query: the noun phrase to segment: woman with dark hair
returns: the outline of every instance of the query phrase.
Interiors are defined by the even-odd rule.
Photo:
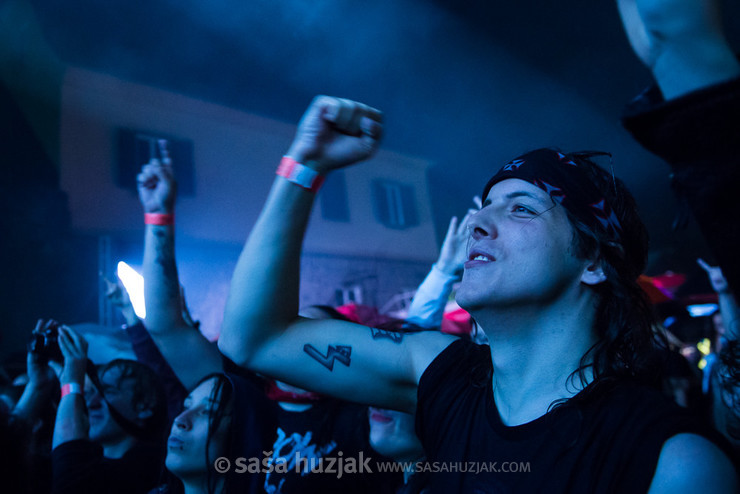
[[[252,493],[261,492],[264,481],[264,472],[252,473],[252,467],[246,471],[234,462],[243,457],[244,468],[257,459],[263,468],[263,451],[268,449],[272,443],[276,427],[274,407],[264,397],[263,393],[250,382],[237,376],[221,373],[214,373],[203,378],[189,394],[185,400],[182,412],[175,419],[168,439],[165,465],[169,474],[168,481],[155,492],[161,493],[208,494]],[[223,458],[229,461],[216,461]]]

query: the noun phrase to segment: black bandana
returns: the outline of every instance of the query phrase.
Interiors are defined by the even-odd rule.
[[[552,149],[539,149],[523,155],[504,165],[489,181],[485,187],[482,196],[484,200],[493,185],[505,179],[514,178],[520,179],[539,187],[549,195],[552,200],[566,208],[571,214],[590,228],[606,233],[609,238],[619,242],[622,230],[621,224],[603,195],[577,163],[580,155],[587,157],[609,153],[577,153],[566,155]]]

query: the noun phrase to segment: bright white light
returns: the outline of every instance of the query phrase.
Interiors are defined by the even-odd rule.
[[[143,277],[126,263],[122,261],[117,264],[117,275],[127,291],[135,312],[140,319],[144,319],[146,315],[144,297],[144,281]]]
[[[718,310],[718,305],[711,303],[706,303],[704,304],[696,304],[687,306],[687,309],[691,316],[692,317],[702,317],[711,315]]]

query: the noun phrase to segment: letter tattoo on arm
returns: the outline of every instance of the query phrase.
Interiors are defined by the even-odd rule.
[[[381,339],[390,339],[394,343],[398,344],[402,342],[404,336],[402,332],[391,331],[370,327],[372,337],[374,340]]]
[[[328,350],[326,355],[321,354],[315,347],[309,344],[304,344],[304,351],[310,356],[330,371],[333,371],[334,362],[335,360],[349,367],[351,359],[350,358],[352,348],[350,346],[336,345],[338,346],[330,345],[328,346]]]

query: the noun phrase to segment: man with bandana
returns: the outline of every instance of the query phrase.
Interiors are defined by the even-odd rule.
[[[380,112],[360,103],[322,96],[315,99],[303,117],[292,145],[282,160],[269,197],[236,265],[218,347],[237,364],[292,384],[347,399],[416,414],[417,431],[429,460],[419,467],[432,471],[431,492],[678,492],[711,482],[717,492],[737,492],[737,478],[721,441],[647,385],[658,376],[657,348],[649,308],[636,281],[647,260],[647,233],[635,210],[634,200],[620,180],[592,163],[595,153],[564,153],[546,148],[530,152],[504,165],[485,186],[482,209],[470,219],[471,237],[468,258],[457,299],[489,336],[490,346],[480,346],[437,332],[394,334],[341,321],[306,320],[298,317],[298,279],[301,245],[317,188],[327,173],[369,157],[377,147],[382,128]]]

